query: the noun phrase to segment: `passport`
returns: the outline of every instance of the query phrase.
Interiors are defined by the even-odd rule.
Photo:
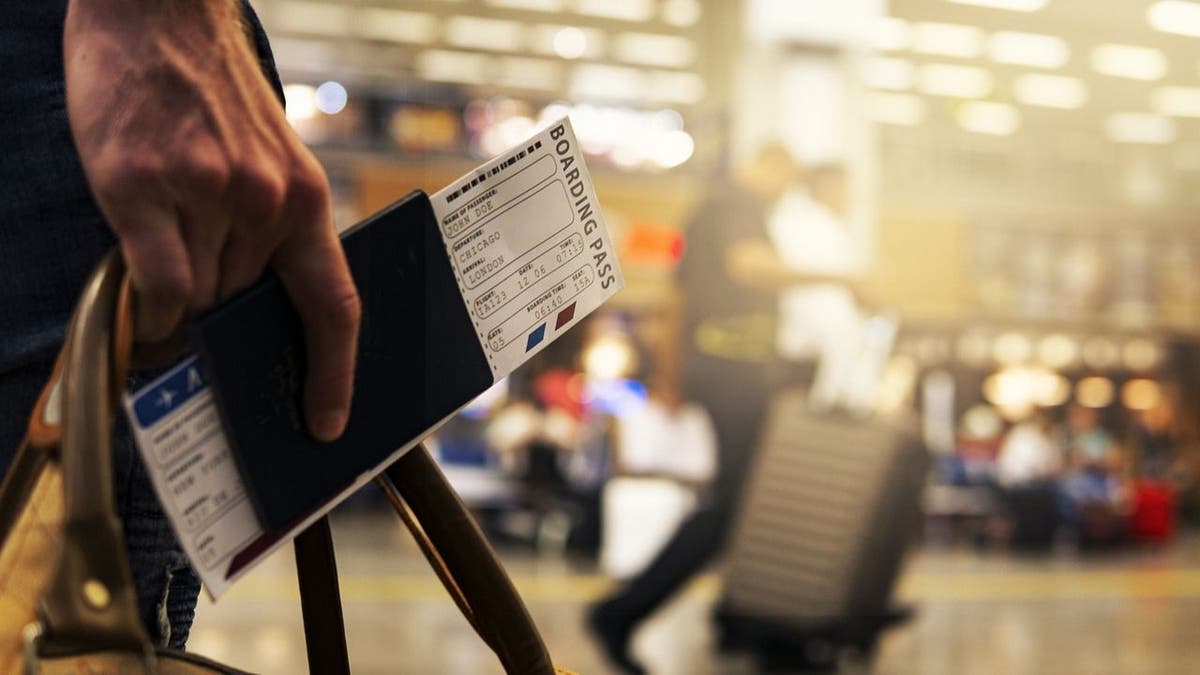
[[[269,530],[286,530],[404,447],[415,445],[420,437],[492,385],[493,376],[452,269],[429,198],[418,190],[342,234],[343,249],[363,305],[351,412],[344,435],[330,444],[317,441],[306,432],[302,405],[306,355],[303,325],[281,282],[273,276],[194,322],[192,340],[214,398],[230,447],[262,525]]]

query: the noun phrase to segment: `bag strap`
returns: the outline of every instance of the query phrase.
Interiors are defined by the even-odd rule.
[[[59,447],[65,502],[63,538],[59,557],[41,597],[40,610],[46,638],[57,644],[91,648],[117,648],[152,653],[149,640],[138,616],[136,596],[127,560],[120,523],[115,513],[112,483],[111,436],[114,410],[132,350],[132,317],[129,286],[119,252],[114,251],[106,256],[91,276],[76,307],[56,372],[35,410],[30,427],[30,443]]]
[[[387,469],[377,480],[402,519],[407,525],[449,593],[478,634],[494,650],[509,675],[555,675],[549,653],[529,612],[486,538],[436,463],[423,445],[418,445]]]

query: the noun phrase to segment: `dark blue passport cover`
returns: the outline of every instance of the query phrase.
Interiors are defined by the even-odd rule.
[[[492,375],[456,281],[427,195],[417,191],[342,234],[342,244],[363,305],[351,417],[343,437],[332,443],[318,443],[307,434],[302,415],[302,388],[305,370],[304,335],[299,317],[278,279],[272,276],[196,321],[192,338],[212,387],[229,442],[263,526],[272,532],[289,527],[340,493],[354,481],[491,386]]]

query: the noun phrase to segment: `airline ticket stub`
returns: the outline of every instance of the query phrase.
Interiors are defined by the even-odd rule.
[[[619,267],[579,146],[567,118],[552,124],[519,147],[481,166],[430,198],[451,264],[495,380],[505,376],[624,287]],[[182,545],[210,595],[216,599],[252,567],[370,480],[369,473],[287,532],[269,532],[260,524],[221,425],[217,405],[196,356],[189,357],[146,386],[124,396],[125,411],[156,491]],[[380,469],[399,459],[400,449]]]
[[[614,247],[602,218],[582,151],[567,117],[553,123],[522,145],[488,162],[430,197],[466,305],[495,378],[502,378],[621,289],[623,282]]]

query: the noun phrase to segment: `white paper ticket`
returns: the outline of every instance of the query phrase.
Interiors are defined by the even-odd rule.
[[[137,392],[125,396],[124,403],[135,441],[140,449],[152,483],[185,551],[208,591],[215,598],[225,591],[240,574],[228,574],[234,557],[264,535],[237,469],[221,426],[215,401],[201,373],[197,357],[192,356]]]
[[[505,376],[623,287],[619,266],[579,147],[568,120],[562,119],[536,135],[525,144],[481,166],[431,198],[447,252],[494,378]],[[216,403],[195,356],[191,356],[148,385],[124,396],[124,406],[152,483],[184,549],[210,595],[215,599],[262,560],[371,479],[368,473],[287,532],[266,532],[259,522],[220,423]],[[414,439],[379,466],[384,469],[420,439]]]
[[[432,202],[452,266],[484,352],[496,379],[502,378],[622,288],[623,280],[613,245],[603,220],[583,155],[568,118],[562,118],[523,144],[470,172],[430,198]]]

